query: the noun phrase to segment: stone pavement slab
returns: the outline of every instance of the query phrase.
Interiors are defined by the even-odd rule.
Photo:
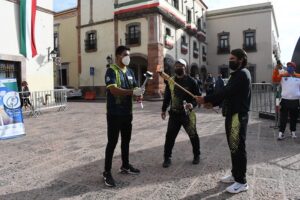
[[[276,141],[277,130],[269,127],[275,125],[273,121],[259,119],[254,112],[249,122],[247,138],[248,166],[247,177],[250,187],[249,191],[232,196],[224,191],[228,185],[219,182],[219,178],[230,172],[231,164],[224,128],[224,117],[212,111],[201,109],[197,109],[197,126],[200,139],[201,151],[201,160],[199,165],[192,165],[192,148],[188,137],[182,129],[179,134],[173,151],[172,166],[167,169],[162,168],[163,150],[167,121],[161,120],[160,115],[161,102],[144,102],[144,110],[140,109],[138,104],[135,104],[134,111],[133,131],[130,148],[130,162],[142,171],[139,176],[118,174],[118,170],[121,164],[120,149],[120,141],[115,151],[112,173],[118,184],[116,188],[109,188],[103,185],[102,174],[104,163],[104,156],[107,139],[106,134],[106,110],[104,102],[87,103],[83,102],[70,102],[66,111],[62,112],[47,112],[36,118],[25,118],[26,136],[0,142],[0,200],[31,200],[35,199],[46,200],[71,199],[79,200],[108,199],[197,199],[259,199],[300,199],[300,139],[287,138],[283,141]]]

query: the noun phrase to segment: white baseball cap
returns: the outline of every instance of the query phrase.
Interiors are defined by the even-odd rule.
[[[186,61],[183,59],[179,59],[175,62],[178,62],[185,66],[186,68],[187,64]]]

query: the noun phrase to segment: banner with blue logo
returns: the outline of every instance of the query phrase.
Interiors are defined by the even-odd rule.
[[[25,135],[25,131],[23,121],[22,111],[20,99],[18,91],[18,87],[17,84],[16,79],[0,79],[0,139],[7,139]]]

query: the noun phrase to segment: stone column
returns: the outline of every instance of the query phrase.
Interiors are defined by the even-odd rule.
[[[146,70],[153,72],[154,75],[152,80],[148,82],[146,90],[148,95],[151,97],[156,98],[162,98],[162,95],[164,91],[164,84],[163,79],[156,73],[158,66],[162,71],[163,69],[163,49],[164,51],[162,32],[162,16],[159,14],[148,15],[149,36],[148,45],[148,69]]]

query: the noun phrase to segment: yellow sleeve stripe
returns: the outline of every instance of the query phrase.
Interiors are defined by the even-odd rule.
[[[117,84],[110,84],[109,86],[108,84],[106,88],[108,88],[112,86],[118,87],[117,86]]]

